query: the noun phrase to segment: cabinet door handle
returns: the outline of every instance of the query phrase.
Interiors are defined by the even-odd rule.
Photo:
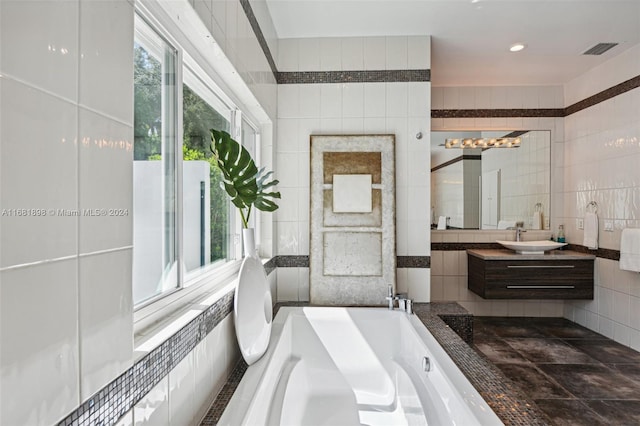
[[[550,285],[507,285],[506,288],[509,289],[575,289],[575,286],[571,285],[556,285],[558,286]]]
[[[575,268],[575,265],[507,265],[507,268],[518,269],[571,269]]]

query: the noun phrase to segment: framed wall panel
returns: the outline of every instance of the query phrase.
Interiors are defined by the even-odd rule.
[[[389,285],[396,286],[395,201],[395,135],[311,135],[310,289],[310,301],[314,304],[343,305],[373,305],[384,304]]]

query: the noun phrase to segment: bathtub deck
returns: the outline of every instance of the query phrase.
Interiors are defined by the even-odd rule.
[[[471,383],[488,403],[505,425],[541,425],[550,424],[549,420],[525,394],[506,379],[500,370],[484,358],[478,355],[470,346],[473,336],[473,317],[457,303],[414,303],[414,312],[438,341]],[[201,423],[202,426],[215,426],[227,405],[247,368],[246,363],[241,359]],[[293,302],[291,303],[278,303],[274,309],[274,317],[281,306],[309,306],[309,303]]]

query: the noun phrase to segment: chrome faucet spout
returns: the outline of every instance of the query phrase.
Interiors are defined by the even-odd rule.
[[[393,289],[392,285],[389,285],[388,288],[388,296],[384,299],[388,301],[388,308],[389,310],[393,310],[394,308],[394,301],[395,299],[393,295]]]
[[[528,232],[523,228],[521,227],[517,227],[516,230],[516,240],[514,241],[520,242],[522,238],[522,235],[520,235],[524,232]]]

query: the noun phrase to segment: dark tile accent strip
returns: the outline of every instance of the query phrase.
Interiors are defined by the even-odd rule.
[[[430,81],[430,69],[419,69],[417,70],[378,70],[356,71],[313,71],[291,72],[279,72],[277,80],[278,84],[307,84],[330,83],[360,83],[383,82],[426,82]]]
[[[431,251],[463,251],[469,249],[502,249],[503,247],[497,243],[431,243]],[[584,246],[573,244],[567,244],[567,249],[583,253],[595,255],[597,257],[612,260],[619,261],[620,257],[620,251],[618,250],[600,248],[596,250],[591,250]]]
[[[430,260],[431,260],[430,256],[397,256],[396,264],[397,268],[430,268]]]
[[[256,37],[260,45],[272,71],[274,77],[277,83],[278,77],[278,72],[277,67],[274,60],[267,42],[257,20],[250,4],[250,0],[240,0],[240,3],[248,19]]]
[[[130,410],[183,359],[211,331],[233,310],[234,293],[232,290],[151,352],[83,403],[74,411],[58,423],[58,426],[78,426],[111,425],[116,423],[118,419]]]
[[[241,357],[227,381],[211,406],[199,426],[216,426],[225,409],[239,384],[248,366],[242,357]]]
[[[469,249],[499,249],[503,248],[500,244],[496,243],[431,243],[431,251],[461,251]]]
[[[397,256],[397,268],[430,268],[430,256]],[[280,255],[275,258],[277,267],[309,267],[309,256],[303,255]]]
[[[266,274],[268,275],[274,271],[276,269],[277,265],[277,257],[273,257],[263,265],[265,269]]]
[[[470,160],[481,160],[481,155],[476,155],[464,154],[462,155],[457,157],[453,159],[432,168],[431,167],[431,172],[433,172],[451,165],[463,160],[469,159]]]
[[[633,89],[640,87],[640,75],[604,90],[583,100],[573,104],[565,108],[565,116],[567,116],[590,107],[624,93]]]
[[[309,267],[309,255],[280,255],[276,257],[276,267]]]
[[[433,109],[431,112],[431,118],[506,118],[529,117],[564,117],[565,113],[563,108],[558,108],[556,109]]]
[[[486,359],[478,355],[454,330],[444,319],[445,318],[453,324],[467,327],[465,333],[473,329],[473,317],[466,310],[456,303],[414,303],[414,312],[427,328],[471,383],[506,425],[525,426],[550,425],[550,421],[543,412],[539,410],[532,400],[509,380],[504,375],[500,370]],[[236,372],[245,373],[241,361],[228,382],[222,395],[215,400],[207,416],[200,426],[215,426],[229,401],[239,382]],[[273,312],[277,312],[280,306],[309,306],[309,303],[293,302],[291,303],[278,303]],[[469,317],[471,321],[463,325],[464,319]]]

